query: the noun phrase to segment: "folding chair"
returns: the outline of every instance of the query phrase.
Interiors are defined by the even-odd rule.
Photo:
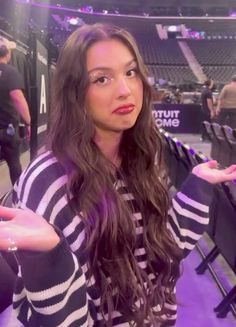
[[[223,155],[222,157],[222,152],[223,142],[225,141],[225,137],[222,131],[221,126],[217,123],[211,123],[212,135],[213,135],[212,142],[212,150],[211,154],[212,158],[216,160],[221,164],[221,163],[224,159]]]
[[[223,125],[222,127],[222,131],[225,137],[228,150],[228,153],[226,154],[227,162],[226,166],[230,165],[231,164],[236,163],[236,131],[230,127],[226,125]]]
[[[215,207],[213,211],[214,213],[214,228],[211,237],[215,245],[208,255],[207,255],[196,269],[198,274],[203,274],[208,267],[209,269],[209,264],[213,262],[220,253],[228,263],[236,275],[236,240],[235,236],[236,224],[236,198],[232,198],[236,193],[236,186],[232,183],[222,184],[222,186],[217,189],[217,195],[215,199],[214,205]],[[214,310],[217,314],[217,316],[222,318],[226,316],[230,309],[234,310],[234,314],[236,312],[232,305],[236,300],[236,284],[228,293],[224,288],[215,272],[214,274],[214,278],[221,287],[222,292],[224,296],[223,300],[218,304]]]
[[[202,124],[202,126],[209,141],[212,142],[213,138],[213,135],[210,122],[206,121],[203,121]]]
[[[176,182],[178,165],[178,160],[175,154],[175,150],[172,143],[172,136],[167,132],[164,133],[164,134],[166,145],[166,153],[165,151],[166,164],[168,171],[169,177],[173,185],[176,186]]]
[[[180,189],[179,188],[184,181],[188,175],[190,171],[190,166],[188,160],[185,155],[182,148],[183,144],[182,142],[175,137],[174,136],[171,140],[172,146],[174,150],[174,154],[177,162],[176,168],[175,166],[176,172],[176,178],[175,185],[176,189]]]

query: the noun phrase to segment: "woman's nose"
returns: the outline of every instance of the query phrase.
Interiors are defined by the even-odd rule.
[[[121,78],[118,82],[118,87],[117,85],[118,91],[118,95],[121,97],[126,97],[130,95],[131,94],[131,90],[129,84],[129,80],[128,82],[125,78]]]

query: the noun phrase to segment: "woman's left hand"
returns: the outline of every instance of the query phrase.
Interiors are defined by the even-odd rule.
[[[218,169],[218,165],[217,161],[213,160],[200,164],[194,167],[192,171],[192,173],[201,178],[209,182],[210,183],[215,184],[228,181],[236,180],[236,164],[228,167],[224,169]]]

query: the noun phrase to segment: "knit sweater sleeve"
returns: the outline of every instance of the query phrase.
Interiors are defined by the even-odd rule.
[[[169,211],[169,219],[168,226],[179,248],[183,250],[184,257],[186,257],[194,247],[206,229],[209,222],[209,207],[212,199],[214,186],[206,181],[193,174],[190,174],[183,184],[180,190],[176,194],[172,201],[172,205]]]
[[[41,215],[51,224],[52,224],[60,237],[60,242],[55,248],[47,252],[38,252],[20,251],[17,255],[19,266],[19,272],[13,298],[13,306],[18,318],[25,326],[34,327],[38,326],[47,327],[73,327],[88,326],[88,299],[86,289],[86,280],[77,256],[72,251],[66,239],[63,234],[63,219],[71,219],[62,190],[66,181],[62,173],[57,174],[57,164],[55,160],[41,157],[37,164],[34,162],[22,175],[18,183],[15,187],[14,196],[14,200],[15,206],[22,208],[26,207]],[[69,217],[64,217],[67,212]]]
[[[85,276],[80,268],[77,260],[75,256],[71,254],[65,239],[62,239],[59,245],[54,249],[46,253],[33,254],[27,253],[20,253],[18,256],[20,263],[20,270],[13,299],[13,306],[17,313],[19,320],[26,326],[44,326],[51,327],[58,326],[62,327],[73,326],[88,326],[87,320],[88,316],[88,308],[86,292]]]

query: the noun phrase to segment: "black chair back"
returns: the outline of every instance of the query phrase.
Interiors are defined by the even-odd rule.
[[[203,121],[202,124],[202,126],[208,139],[210,140],[208,141],[212,141],[213,139],[213,135],[211,127],[211,124],[207,121]]]

